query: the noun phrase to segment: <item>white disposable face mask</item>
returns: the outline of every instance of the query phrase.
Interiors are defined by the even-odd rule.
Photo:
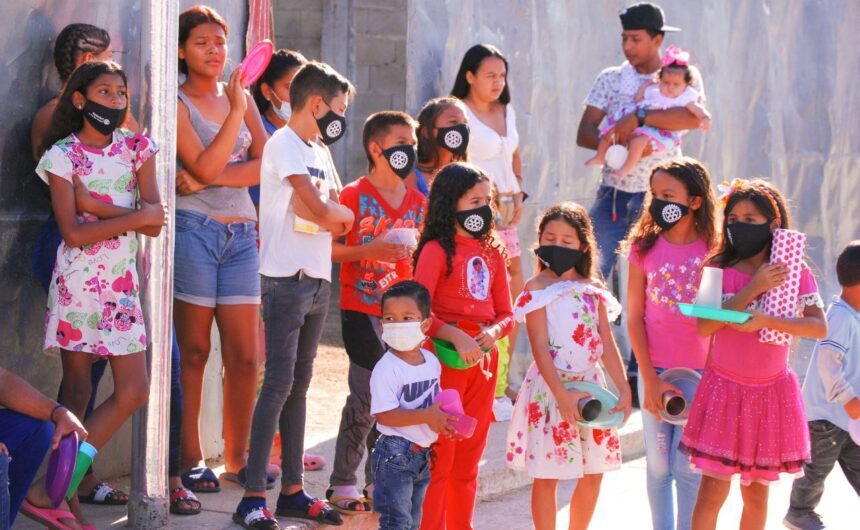
[[[420,346],[426,338],[425,334],[421,329],[422,322],[417,321],[413,322],[392,322],[383,324],[382,340],[391,348],[398,351],[410,351]]]
[[[281,119],[287,122],[289,122],[291,115],[291,104],[285,101],[281,101],[273,92],[272,95],[273,96],[272,107],[276,115]],[[276,100],[280,101],[280,104],[276,104],[275,101]]]

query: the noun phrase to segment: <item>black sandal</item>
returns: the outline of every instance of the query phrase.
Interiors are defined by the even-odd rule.
[[[80,503],[96,505],[111,506],[128,505],[128,495],[124,492],[115,488],[108,483],[102,481],[95,485],[87,495],[77,495]]]
[[[300,510],[277,507],[275,514],[280,517],[297,518],[316,522],[333,526],[341,526],[344,522],[340,515],[330,506],[324,501],[315,497],[306,507],[304,510]]]
[[[202,505],[198,498],[189,490],[184,487],[177,487],[170,491],[169,500],[170,505],[169,509],[170,513],[178,515],[196,515],[202,512]],[[183,504],[190,504],[193,508],[183,507]]]
[[[215,475],[213,471],[207,467],[196,467],[182,474],[181,479],[184,487],[193,492],[198,493],[216,493],[221,491],[220,481]],[[204,482],[210,482],[216,486],[206,488],[198,486]]]
[[[233,522],[240,525],[247,530],[280,530],[280,526],[271,512],[265,508],[257,508],[249,511],[244,517],[237,512],[233,513],[232,518]]]

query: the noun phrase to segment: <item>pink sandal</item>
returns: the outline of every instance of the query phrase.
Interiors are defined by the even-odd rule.
[[[326,464],[325,458],[319,455],[312,454],[308,453],[303,453],[303,467],[305,471],[313,471],[320,470],[324,468]]]
[[[61,519],[67,519],[76,520],[75,516],[70,512],[65,510],[38,507],[34,505],[26,499],[21,506],[20,512],[29,518],[45,526],[50,530],[73,530],[73,528],[62,522]],[[97,530],[94,525],[81,525],[82,530]]]

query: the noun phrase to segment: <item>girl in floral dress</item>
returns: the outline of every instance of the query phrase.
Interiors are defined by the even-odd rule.
[[[541,218],[538,230],[539,247],[536,251],[539,273],[527,282],[515,305],[514,314],[517,320],[525,320],[535,362],[530,367],[516,402],[508,433],[507,466],[513,469],[525,471],[534,478],[532,498],[532,512],[536,530],[554,530],[558,480],[579,479],[571,500],[570,529],[587,529],[596,504],[603,472],[619,468],[621,464],[620,442],[616,429],[592,429],[579,426],[576,422],[581,419],[577,404],[587,393],[566,389],[564,384],[572,381],[589,381],[606,387],[601,361],[616,387],[620,389],[619,402],[612,412],[623,411],[626,419],[631,409],[631,396],[623,365],[609,327],[621,310],[619,303],[598,281],[596,247],[591,222],[584,208],[570,202],[551,207]]]
[[[152,236],[158,235],[164,222],[164,211],[160,203],[153,156],[158,150],[152,140],[143,135],[118,129],[127,114],[128,100],[125,74],[115,62],[86,62],[75,70],[61,96],[42,145],[47,148],[37,168],[37,174],[50,186],[53,209],[64,241],[59,248],[48,299],[44,348],[62,355],[63,384],[72,400],[75,414],[81,416],[90,396],[90,366],[94,359],[108,358],[115,382],[115,392],[86,419],[85,425],[89,435],[87,441],[99,450],[133,412],[148,400],[148,382],[145,352],[147,343],[137,277],[137,232]],[[42,506],[41,499],[34,495],[32,504]]]

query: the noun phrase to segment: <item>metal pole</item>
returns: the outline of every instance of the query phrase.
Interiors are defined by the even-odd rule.
[[[170,366],[172,339],[173,225],[175,178],[175,163],[177,86],[178,0],[145,0],[141,27],[142,103],[141,122],[147,125],[148,133],[158,144],[160,149],[156,157],[156,172],[162,200],[171,214],[169,223],[158,238],[140,237],[143,300],[149,340],[148,354],[150,385],[149,402],[133,416],[132,477],[129,510],[129,526],[138,529],[166,528],[168,517],[167,478],[168,424],[170,406]]]

